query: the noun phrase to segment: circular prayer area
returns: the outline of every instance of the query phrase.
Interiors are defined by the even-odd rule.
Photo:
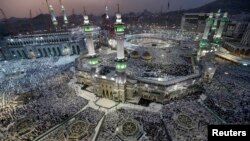
[[[228,100],[220,100],[219,106],[224,109],[227,110],[233,110],[234,109],[234,105]]]
[[[139,122],[133,119],[127,119],[123,120],[119,126],[118,126],[116,130],[117,136],[119,136],[120,139],[126,141],[132,141],[139,140],[139,139],[143,134],[143,130],[142,126],[140,126]]]
[[[182,114],[178,115],[178,116],[176,120],[177,125],[181,127],[186,129],[190,129],[193,128],[194,124],[193,126],[193,121],[189,116]]]
[[[85,136],[88,132],[89,127],[88,123],[87,123],[83,121],[78,121],[74,123],[69,127],[69,134],[70,138],[77,138]]]
[[[137,124],[131,121],[127,121],[123,123],[122,128],[122,133],[126,136],[133,136],[138,132],[138,128]]]
[[[154,48],[163,48],[172,47],[178,44],[177,43],[177,42],[173,40],[169,39],[165,39],[160,37],[148,37],[138,36],[137,38],[137,36],[133,38],[127,40],[127,42],[135,46],[151,47]]]

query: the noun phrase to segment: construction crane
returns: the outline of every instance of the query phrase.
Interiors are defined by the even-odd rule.
[[[67,17],[65,8],[63,4],[62,5],[62,0],[59,0],[61,7],[61,11],[63,15],[64,26],[67,26],[68,24],[68,18]]]
[[[33,33],[34,29],[33,27],[33,23],[31,22],[33,22],[32,17],[33,19],[32,12],[32,11],[31,8],[29,13],[30,15],[30,33]]]
[[[85,7],[83,5],[83,16],[87,15]]]
[[[0,9],[0,11],[3,16],[3,20],[6,24],[7,20],[7,17],[3,10],[4,9]]]
[[[83,12],[82,15],[82,16],[84,20],[84,16],[88,14],[86,14],[85,6],[82,7]],[[82,23],[82,22],[83,21],[79,22]]]
[[[3,16],[3,21],[6,27],[6,32],[12,34],[14,33],[12,32],[9,24],[8,23],[7,17],[3,9],[0,9],[0,11]]]

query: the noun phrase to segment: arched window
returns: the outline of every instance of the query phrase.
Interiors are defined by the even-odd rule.
[[[54,54],[52,53],[50,48],[48,48],[49,54],[50,55]]]
[[[23,57],[26,58],[27,58],[27,56],[24,50],[22,50]]]
[[[80,49],[79,45],[75,46],[77,47],[77,54],[80,54]]]
[[[73,54],[76,54],[75,46],[74,45],[72,46]]]
[[[250,55],[250,50],[249,48],[246,52],[246,55]]]
[[[18,57],[21,57],[22,59],[22,55],[20,51],[18,49],[17,54],[18,52]]]
[[[243,49],[239,52],[242,54],[245,54],[245,49]]]
[[[239,48],[238,50],[237,48],[235,51],[236,54],[239,54],[240,52]]]
[[[61,52],[58,46],[57,49],[60,57],[61,54]]]
[[[45,57],[49,57],[48,56],[47,52],[45,48],[43,48],[43,50]]]
[[[39,56],[38,54],[39,58],[41,56],[43,56],[41,49],[38,49]]]
[[[56,50],[53,46],[52,51],[53,49],[54,56],[56,56],[57,55]]]

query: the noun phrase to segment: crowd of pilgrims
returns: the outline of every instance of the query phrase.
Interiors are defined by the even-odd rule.
[[[233,123],[248,124],[250,121],[250,84],[250,74],[249,67],[237,65],[221,59],[218,59],[219,64],[217,68],[216,72],[212,81],[210,84],[205,84],[207,98],[204,102],[206,105],[222,118],[225,122],[229,123]]]
[[[161,117],[160,113],[150,112],[142,110],[143,111],[124,109],[117,109],[117,110],[108,114],[107,115],[103,124],[103,128],[100,132],[98,140],[102,141],[107,140],[117,140],[118,138],[115,133],[118,126],[120,126],[122,122],[131,119],[135,120],[139,122],[139,126],[144,130],[139,132],[144,132],[146,133],[142,140],[159,140],[166,139],[169,137],[168,136],[163,124],[162,125]]]
[[[128,55],[126,72],[128,72],[130,76],[131,75],[138,77],[145,78],[163,78],[171,80],[172,79],[176,77],[188,75],[192,73],[192,68],[191,59],[183,56],[180,54],[176,54],[177,50],[175,49],[170,49],[158,51],[153,50],[155,49],[144,48],[140,48],[142,49],[137,49],[137,50],[139,54],[143,54],[144,51],[148,51],[152,57],[152,59],[150,60],[144,60],[141,58],[132,58]],[[102,54],[101,55],[101,59],[100,64],[103,66],[115,67],[115,63],[116,53],[113,53],[108,55]],[[80,66],[83,67],[83,70],[88,70],[87,65],[85,65],[86,67],[83,65]],[[86,60],[82,60],[82,61],[77,64],[80,64],[88,61]],[[163,52],[167,52],[168,53],[163,53]]]
[[[76,133],[82,128],[87,129],[85,130],[86,136],[83,137],[84,140],[92,140],[93,136],[96,132],[94,130],[98,123],[104,115],[104,112],[102,112],[98,110],[92,109],[94,108],[87,107],[87,108],[76,116],[74,121],[82,121],[86,123],[86,127],[80,126],[78,128],[74,128]],[[71,131],[70,128],[74,122],[70,122],[65,125],[67,126],[63,126],[58,129],[47,137],[46,138],[45,140],[58,140],[56,141],[66,140],[68,137]],[[78,126],[78,124],[74,125],[77,126]]]
[[[13,79],[4,78],[5,80],[1,81],[0,90],[1,95],[0,118],[0,134],[8,136],[12,135],[8,132],[12,126],[17,121],[24,118],[28,118],[32,121],[31,125],[34,125],[34,129],[30,134],[20,137],[19,139],[31,140],[44,132],[50,128],[63,121],[73,115],[87,104],[86,100],[77,96],[75,90],[67,84],[73,76],[73,72],[69,70],[73,65],[73,63],[66,64],[60,65],[54,65],[58,58],[44,58],[46,59],[29,60],[25,60],[24,64],[16,63],[20,66],[15,66],[21,68],[25,71],[24,76]]]

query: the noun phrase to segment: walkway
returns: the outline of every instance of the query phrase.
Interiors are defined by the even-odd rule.
[[[236,56],[223,52],[216,52],[215,54],[220,57],[233,62],[246,66],[250,65],[250,60]]]

